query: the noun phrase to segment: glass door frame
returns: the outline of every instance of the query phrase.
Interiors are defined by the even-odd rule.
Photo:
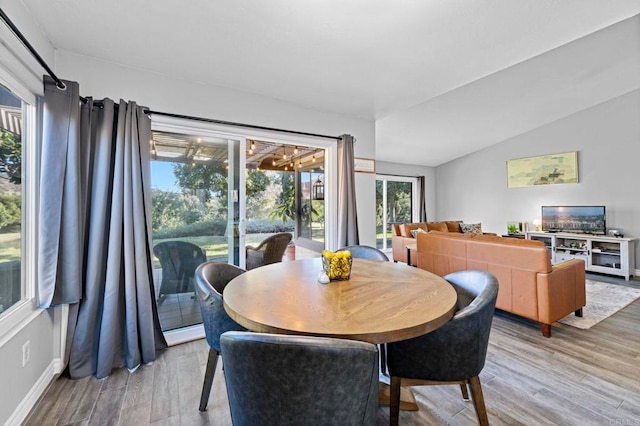
[[[240,141],[238,157],[238,164],[239,170],[246,170],[246,139],[258,139],[284,145],[303,145],[325,149],[325,213],[325,247],[336,248],[337,241],[337,140],[298,135],[265,130],[226,125],[183,118],[178,118],[160,115],[152,115],[151,131],[201,135]],[[239,205],[239,218],[238,222],[240,267],[245,268],[246,204],[245,173],[239,173],[238,195]],[[165,338],[170,346],[206,337],[202,323],[195,325],[164,332]]]
[[[391,181],[394,182],[406,182],[412,184],[412,208],[411,210],[412,222],[417,222],[419,217],[419,182],[417,177],[393,175],[376,174],[376,181],[383,181],[382,195],[383,217],[383,246],[381,250],[388,252],[390,252],[392,248],[391,246],[387,246],[387,239],[386,235],[388,222],[387,201],[387,182]]]

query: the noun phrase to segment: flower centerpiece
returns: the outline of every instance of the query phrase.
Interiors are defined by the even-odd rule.
[[[352,264],[352,259],[351,254],[348,250],[340,251],[334,253],[329,250],[323,250],[322,255],[323,272],[328,276],[331,281],[338,280],[336,281],[348,280],[350,276]]]

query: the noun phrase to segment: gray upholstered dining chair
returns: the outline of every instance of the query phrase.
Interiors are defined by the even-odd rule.
[[[292,235],[289,233],[279,233],[271,236],[262,241],[257,247],[251,246],[246,246],[246,269],[248,270],[274,263],[281,262],[287,246],[292,239]]]
[[[436,385],[441,384],[460,384],[464,399],[468,399],[467,385],[470,387],[476,414],[481,425],[488,425],[488,418],[484,401],[479,375],[484,366],[498,289],[498,281],[493,275],[485,271],[469,270],[449,274],[444,277],[457,291],[457,311],[449,322],[431,333],[411,339],[387,344],[387,365],[391,376],[390,421],[393,426],[398,424],[399,410],[400,386]]]
[[[385,261],[389,261],[389,260],[386,254],[380,250],[374,247],[361,245],[354,245],[341,248],[336,251],[344,251],[349,250],[353,258],[357,258],[374,260]]]
[[[378,380],[377,351],[375,345],[359,341],[318,337],[240,332],[227,332],[221,336],[221,346],[224,354],[225,378],[232,419],[234,426],[273,425],[375,425],[378,406]]]
[[[246,329],[238,324],[230,318],[224,309],[222,295],[225,286],[234,278],[246,271],[233,265],[222,263],[208,262],[199,266],[195,272],[196,292],[202,316],[207,343],[210,347],[199,407],[200,411],[205,411],[207,405],[217,365],[218,357],[221,353],[220,336],[223,332],[234,330],[242,331]]]

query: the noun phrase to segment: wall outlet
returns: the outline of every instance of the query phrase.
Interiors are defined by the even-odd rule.
[[[30,359],[30,339],[23,344],[22,349],[22,367],[26,366]]]

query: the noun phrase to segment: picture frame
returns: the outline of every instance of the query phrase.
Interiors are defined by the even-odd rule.
[[[354,160],[354,171],[362,173],[376,173],[375,160],[368,158],[357,158],[357,156]]]
[[[506,164],[507,178],[507,187],[511,188],[560,184],[567,184],[578,183],[578,151],[571,151],[561,153],[507,160]]]

